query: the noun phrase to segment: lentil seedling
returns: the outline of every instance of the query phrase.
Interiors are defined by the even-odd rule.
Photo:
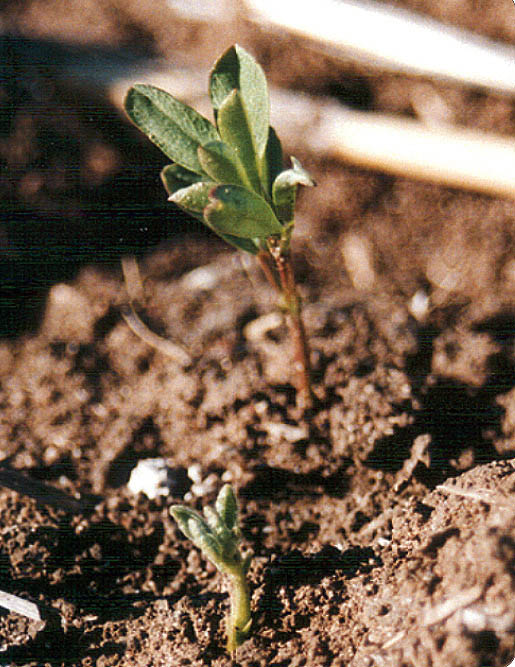
[[[151,85],[139,84],[130,88],[125,101],[125,108],[130,119],[173,161],[161,171],[161,178],[171,201],[203,223],[233,246],[256,257],[269,281],[281,296],[280,304],[286,314],[294,352],[295,381],[298,405],[308,407],[312,401],[309,350],[301,315],[301,302],[295,282],[290,253],[290,243],[294,225],[294,212],[298,185],[315,185],[297,159],[293,158],[291,168],[284,170],[281,143],[269,122],[269,98],[265,74],[253,57],[239,45],[233,45],[217,60],[210,74],[209,91],[214,114],[215,124],[165,91]]]
[[[251,561],[251,553],[243,556],[239,548],[241,533],[238,523],[238,510],[236,498],[231,485],[225,484],[219,493],[214,507],[204,507],[204,517],[192,509],[179,505],[172,506],[170,511],[182,531],[203,553],[229,581],[230,588],[231,610],[226,620],[227,644],[228,651],[233,654],[238,646],[248,637],[251,627],[250,595],[246,577]]]

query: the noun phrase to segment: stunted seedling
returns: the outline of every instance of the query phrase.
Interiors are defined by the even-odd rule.
[[[215,125],[191,108],[168,93],[151,85],[137,84],[129,90],[125,103],[128,117],[173,161],[161,171],[161,178],[171,201],[205,224],[226,241],[240,250],[256,256],[268,280],[281,293],[281,306],[286,313],[295,353],[294,363],[299,404],[303,407],[310,405],[312,396],[310,377],[309,351],[301,315],[301,303],[295,283],[290,254],[290,243],[294,225],[294,212],[298,185],[313,185],[313,181],[296,158],[291,157],[291,168],[284,170],[281,144],[269,121],[269,100],[266,78],[262,69],[248,52],[239,45],[230,47],[217,61],[210,74],[209,92],[214,114]]]
[[[227,649],[232,654],[243,643],[250,633],[251,625],[250,595],[246,577],[251,561],[251,553],[243,556],[239,548],[241,533],[238,523],[238,510],[236,498],[231,485],[225,484],[219,493],[214,507],[204,507],[204,517],[196,511],[181,505],[173,505],[170,510],[181,530],[203,553],[229,581],[231,605],[231,610],[226,619]]]

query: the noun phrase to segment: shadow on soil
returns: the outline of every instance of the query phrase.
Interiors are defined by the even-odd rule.
[[[351,463],[350,459],[330,475],[323,475],[320,471],[315,470],[304,473],[298,473],[285,469],[261,464],[253,468],[254,478],[247,485],[240,490],[240,496],[249,499],[272,498],[276,501],[282,498],[289,499],[296,496],[301,497],[308,495],[317,496],[323,494],[340,498],[345,496],[349,487],[349,482],[345,472]]]
[[[31,536],[32,542],[50,546],[52,555],[46,566],[53,576],[42,579],[35,579],[27,576],[14,579],[9,575],[10,558],[4,558],[0,582],[2,590],[19,594],[21,590],[30,597],[37,600],[42,596],[49,601],[61,599],[79,607],[85,615],[95,615],[103,621],[116,620],[141,612],[133,606],[134,601],[142,599],[143,595],[120,594],[120,582],[123,577],[142,570],[153,563],[164,537],[164,527],[160,524],[156,525],[150,534],[139,540],[130,540],[125,529],[105,520],[95,523],[78,536],[69,523],[66,518],[58,528],[52,529],[47,526],[36,529]],[[166,575],[171,579],[180,568],[179,564],[169,563]]]
[[[515,318],[510,313],[485,320],[474,327],[475,332],[489,333],[501,348],[487,359],[487,379],[479,389],[453,379],[438,377],[428,386],[426,379],[430,374],[434,340],[441,332],[435,328],[423,328],[418,333],[418,352],[408,359],[407,369],[421,407],[413,413],[414,420],[411,425],[389,436],[378,440],[366,462],[371,468],[394,472],[400,470],[408,456],[414,440],[418,435],[429,434],[432,438],[429,446],[430,468],[418,466],[416,476],[430,487],[457,473],[453,463],[466,449],[473,452],[473,465],[479,465],[501,458],[512,457],[515,452],[504,452],[501,457],[493,445],[494,440],[502,435],[502,419],[505,411],[496,401],[497,397],[511,390],[515,385],[515,363],[513,359],[513,351],[515,340]]]
[[[57,283],[73,280],[81,267],[91,264],[116,266],[123,254],[141,255],[165,240],[182,235],[206,236],[206,228],[168,204],[158,173],[166,161],[160,150],[148,143],[139,130],[121,121],[120,112],[104,100],[103,96],[74,89],[62,82],[64,70],[77,85],[86,73],[97,78],[103,71],[108,81],[99,81],[99,89],[108,82],[110,73],[132,70],[147,61],[124,50],[66,44],[48,40],[35,40],[13,35],[1,35],[0,40],[0,82],[3,105],[0,117],[0,133],[3,143],[0,153],[0,170],[5,177],[0,187],[0,317],[0,337],[11,338],[36,329],[40,321],[49,287]],[[101,178],[88,177],[91,151],[98,145],[116,157],[110,171]],[[20,140],[20,128],[25,128]]]
[[[319,552],[306,555],[296,549],[278,557],[271,563],[265,573],[265,581],[264,590],[258,605],[259,614],[263,614],[266,624],[273,626],[279,622],[283,609],[280,597],[277,593],[277,588],[284,587],[288,595],[298,587],[307,584],[319,584],[322,579],[339,572],[346,577],[353,577],[359,572],[368,571],[382,564],[370,546],[365,548],[357,546],[352,547],[343,552],[334,546],[326,545]]]
[[[60,625],[48,624],[40,631],[34,639],[25,644],[12,646],[0,654],[1,665],[27,665],[28,663],[40,665],[49,665],[56,667],[77,665],[81,659],[87,655],[95,663],[96,659],[102,656],[115,656],[120,659],[126,648],[125,644],[112,642],[103,643],[100,648],[88,650],[88,646],[99,645],[101,637],[92,636],[96,633],[85,633],[81,630],[70,628],[64,631]]]

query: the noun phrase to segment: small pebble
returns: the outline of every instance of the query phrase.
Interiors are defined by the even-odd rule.
[[[128,484],[129,490],[135,494],[142,492],[150,499],[154,499],[158,496],[163,496],[174,495],[182,498],[191,486],[191,481],[185,469],[183,468],[170,468],[163,458],[141,459],[132,471],[130,477]]]

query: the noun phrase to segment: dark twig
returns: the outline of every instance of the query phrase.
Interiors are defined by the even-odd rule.
[[[70,514],[82,514],[90,512],[103,498],[90,494],[86,495],[82,495],[76,498],[67,493],[38,480],[36,480],[14,469],[6,467],[0,467],[0,486],[8,488],[20,494],[28,496],[34,499],[38,504],[50,506],[64,511]]]

